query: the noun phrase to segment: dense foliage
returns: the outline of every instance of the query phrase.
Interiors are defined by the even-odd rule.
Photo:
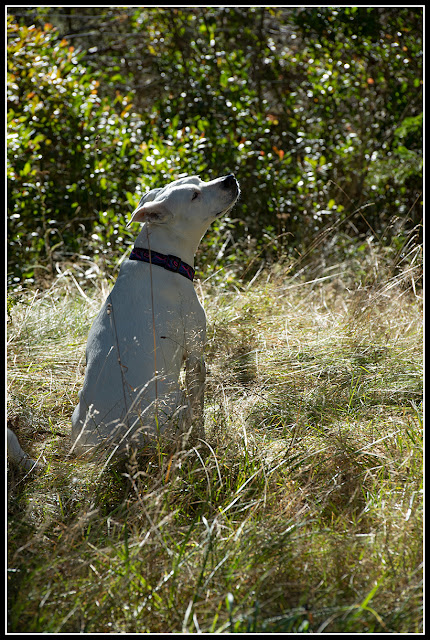
[[[331,235],[338,249],[348,247],[348,238],[369,236],[400,251],[422,222],[422,9],[391,7],[296,8],[244,7],[147,8],[127,7],[47,7],[20,9],[8,19],[8,192],[9,274],[12,282],[34,277],[43,270],[53,271],[56,260],[98,255],[107,260],[120,254],[133,237],[125,228],[127,217],[142,192],[188,173],[199,173],[205,180],[234,171],[244,192],[234,213],[240,220],[223,220],[205,239],[198,263],[207,267],[217,259],[245,268],[256,252],[278,259],[307,251],[317,234],[326,228],[341,230],[343,236]]]

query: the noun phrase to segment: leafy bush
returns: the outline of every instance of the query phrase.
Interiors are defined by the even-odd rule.
[[[136,202],[135,190],[144,191],[184,174],[199,173],[205,180],[234,171],[243,188],[237,220],[226,219],[218,224],[203,243],[199,259],[204,268],[215,262],[238,265],[250,274],[249,264],[257,254],[277,258],[309,253],[317,235],[341,227],[343,232],[359,236],[359,247],[367,234],[380,243],[403,245],[422,218],[422,11],[415,8],[272,8],[264,7],[144,8],[56,8],[31,9],[9,22],[9,201],[10,273],[14,278],[33,277],[35,263],[51,270],[57,257],[101,254],[108,260],[132,238],[124,225],[127,212]],[[58,34],[72,32],[80,53]],[[56,21],[58,32],[45,21]]]
[[[8,180],[9,198],[8,207],[9,267],[13,278],[32,278],[37,266],[52,269],[57,255],[66,256],[87,248],[87,236],[99,218],[103,221],[106,240],[117,233],[120,226],[117,220],[119,206],[123,204],[123,189],[134,189],[140,169],[136,161],[142,153],[136,142],[146,124],[132,113],[129,98],[117,94],[114,104],[98,95],[99,81],[93,74],[89,75],[80,61],[80,56],[67,41],[60,38],[52,25],[46,24],[43,29],[21,26],[9,19],[8,94],[8,141],[9,147]]]

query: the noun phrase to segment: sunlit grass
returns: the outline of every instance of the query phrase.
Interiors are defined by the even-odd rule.
[[[83,377],[84,352],[87,332],[109,286],[103,281],[81,291],[70,271],[47,291],[18,296],[11,311],[8,363],[9,419],[27,452],[45,461],[44,470],[27,475],[11,466],[9,488],[9,630],[17,632],[213,632],[300,632],[402,633],[422,631],[421,569],[422,541],[422,421],[421,417],[422,321],[420,298],[408,279],[388,274],[364,285],[346,271],[328,279],[291,277],[280,268],[276,273],[263,272],[251,285],[216,286],[209,281],[198,290],[208,314],[207,379],[205,421],[207,440],[191,451],[167,451],[105,468],[98,461],[83,462],[69,456],[71,415]]]

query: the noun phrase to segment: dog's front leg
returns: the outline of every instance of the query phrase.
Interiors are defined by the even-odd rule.
[[[204,393],[206,374],[206,369],[203,354],[199,355],[190,355],[186,357],[185,365],[186,375],[186,390],[191,412],[192,430],[192,439],[201,438],[205,438],[203,408],[204,410]]]

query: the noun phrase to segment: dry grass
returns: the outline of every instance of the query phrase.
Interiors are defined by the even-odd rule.
[[[18,295],[11,310],[8,364],[9,418],[28,453],[45,459],[45,470],[27,475],[11,466],[9,484],[9,630],[16,632],[158,632],[163,633],[299,632],[420,632],[422,628],[421,572],[422,538],[422,337],[421,303],[411,273],[384,273],[371,256],[365,270],[372,281],[360,280],[343,265],[323,270],[313,279],[308,271],[291,278],[284,269],[262,273],[250,286],[211,280],[200,287],[209,322],[206,428],[209,440],[190,452],[164,453],[103,468],[98,462],[84,463],[68,456],[71,415],[82,380],[82,368],[86,334],[109,286],[101,280],[81,292],[71,268],[48,291]]]

